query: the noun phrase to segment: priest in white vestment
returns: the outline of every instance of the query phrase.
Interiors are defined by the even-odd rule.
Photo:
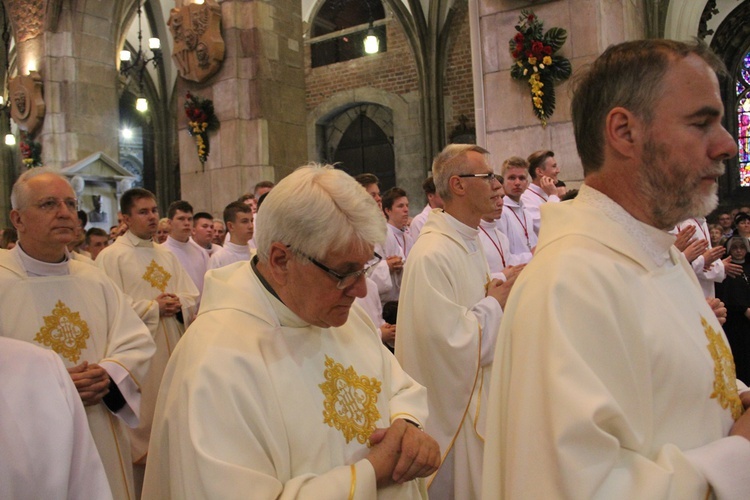
[[[4,305],[0,320],[0,335],[27,341],[55,351],[66,366],[85,406],[90,428],[106,471],[115,499],[134,499],[130,447],[124,426],[137,427],[140,408],[140,388],[155,348],[151,335],[119,288],[96,266],[72,259],[65,246],[73,236],[77,201],[73,190],[67,180],[52,169],[30,169],[20,177],[13,189],[11,219],[19,234],[19,243],[13,250],[0,252],[0,303]]]
[[[150,191],[140,188],[135,188],[125,192],[120,199],[121,214],[128,226],[128,231],[100,254],[96,263],[132,300],[135,311],[149,328],[156,343],[156,352],[152,358],[150,367],[141,387],[141,409],[139,426],[130,432],[136,487],[142,484],[143,468],[145,464],[156,398],[166,364],[170,356],[191,318],[195,316],[198,291],[174,254],[154,243],[153,238],[158,226],[159,215],[155,196]]]
[[[225,207],[223,215],[229,237],[224,246],[212,255],[209,264],[209,269],[215,269],[221,267],[240,261],[249,261],[251,257],[255,254],[255,250],[250,248],[248,242],[252,239],[254,232],[254,215],[251,206],[239,201],[235,201]]]
[[[84,407],[69,374],[65,369],[58,355],[51,351],[34,346],[28,342],[0,337],[0,406],[0,441],[4,458],[0,462],[0,499],[32,499],[61,500],[87,498],[103,500],[113,499],[104,468],[89,428]]]
[[[444,201],[444,209],[431,212],[406,264],[398,318],[395,352],[404,369],[428,390],[430,418],[426,428],[439,442],[443,456],[441,467],[429,481],[430,499],[478,499],[480,491],[487,387],[504,303],[521,266],[508,270],[505,282],[491,279],[488,266],[478,236],[481,216],[494,210],[501,186],[485,158],[486,151],[478,146],[453,144],[446,147],[434,160],[432,171],[437,189]]]
[[[251,262],[236,263],[208,272],[201,311],[170,358],[158,399],[145,482],[143,499],[265,499],[288,498],[332,499],[425,499],[423,480],[436,469],[440,459],[437,442],[421,429],[427,420],[426,391],[400,368],[362,309],[351,304],[366,293],[364,277],[373,254],[373,244],[386,236],[381,213],[371,198],[348,175],[339,170],[311,166],[299,169],[284,179],[268,195],[259,213],[258,254]]]
[[[716,205],[716,179],[725,171],[721,162],[736,154],[736,144],[720,123],[724,107],[715,70],[721,64],[705,47],[668,40],[631,41],[608,48],[580,81],[571,103],[577,146],[584,166],[585,182],[576,200],[542,207],[542,232],[536,254],[518,281],[507,304],[496,355],[490,395],[485,459],[483,497],[508,499],[549,498],[592,499],[747,499],[750,480],[750,414],[744,410],[750,399],[736,379],[732,355],[717,316],[727,310],[706,303],[686,258],[673,246],[675,237],[667,233],[678,221],[710,212]]]

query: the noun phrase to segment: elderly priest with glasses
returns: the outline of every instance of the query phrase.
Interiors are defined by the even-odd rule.
[[[385,239],[386,224],[374,200],[347,173],[327,167],[306,166],[286,177],[268,196],[258,213],[257,258],[210,271],[206,277],[201,311],[176,348],[167,366],[157,404],[145,481],[144,499],[189,498],[324,498],[328,499],[425,498],[423,478],[433,473],[439,462],[438,444],[422,430],[427,417],[426,391],[406,374],[382,343],[373,323],[353,301],[366,293],[365,277],[375,244]]]

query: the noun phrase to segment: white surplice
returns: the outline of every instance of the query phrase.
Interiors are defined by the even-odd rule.
[[[443,460],[440,470],[428,481],[430,498],[446,498],[467,499],[478,498],[481,482],[484,424],[486,409],[485,398],[502,311],[496,299],[485,296],[485,286],[490,279],[488,266],[478,238],[478,230],[465,225],[441,210],[433,210],[411,252],[405,268],[398,319],[395,352],[403,368],[428,390],[430,418],[425,430],[440,443]]]
[[[121,420],[131,427],[137,427],[140,403],[140,387],[155,349],[154,342],[145,324],[140,320],[119,288],[100,270],[94,266],[70,259],[58,264],[50,264],[34,260],[23,253],[20,245],[9,251],[0,250],[0,301],[3,305],[3,311],[0,315],[0,335],[30,342],[56,351],[68,369],[85,361],[98,364],[107,371],[127,402],[114,416],[103,403],[86,407],[89,425],[107,474],[115,499],[135,498],[133,490],[130,446],[128,437]]]
[[[723,282],[726,276],[724,264],[720,258],[711,263],[706,269],[704,256],[700,255],[690,263],[692,267],[705,298],[711,298],[715,297],[715,283]],[[709,232],[705,217],[691,218],[678,224],[673,232],[675,234],[689,225],[696,228],[694,236],[690,241],[692,242],[699,239],[705,239],[710,249],[712,246]]]
[[[177,295],[181,301],[183,323],[196,315],[197,289],[174,254],[149,240],[142,240],[129,231],[100,253],[95,262],[132,300],[134,310],[149,328],[156,344],[156,352],[152,358],[150,367],[141,387],[141,409],[139,426],[130,432],[132,455],[134,463],[143,463],[146,457],[155,402],[164,369],[169,358],[186,327],[175,317],[160,317],[156,297],[163,293],[171,293]]]
[[[228,240],[224,245],[211,256],[209,264],[209,269],[216,269],[240,261],[249,261],[255,253],[255,250],[250,248],[249,245],[239,245],[235,244]]]
[[[495,358],[487,425],[495,431],[487,434],[483,498],[524,499],[530,498],[673,499],[705,499],[710,491],[723,499],[747,499],[750,476],[750,441],[727,434],[742,410],[730,350],[717,319],[704,300],[688,262],[673,246],[674,236],[641,223],[603,194],[585,185],[573,202],[542,207],[544,231],[535,257],[519,277],[508,302]]]
[[[413,218],[411,223],[409,227],[413,240],[416,241],[426,221],[429,214],[432,210],[432,209],[428,203],[420,213]]]
[[[23,341],[0,337],[0,412],[0,440],[3,456],[0,462],[0,499],[43,499],[48,500],[87,499],[107,500],[113,498],[104,468],[91,434],[83,405],[69,374],[56,354]]]
[[[504,206],[501,217],[498,222],[498,228],[508,238],[510,251],[525,258],[527,262],[531,259],[531,250],[536,246],[538,238],[533,229],[533,220],[524,207],[523,202],[516,202],[506,195],[504,198]]]
[[[556,194],[548,195],[542,189],[542,188],[531,182],[527,188],[522,194],[520,199],[525,209],[530,216],[533,222],[534,232],[539,235],[541,215],[540,214],[540,209],[543,204],[548,203],[555,203],[560,202],[560,198]]]
[[[202,248],[190,239],[184,243],[176,240],[169,235],[167,239],[161,246],[172,252],[180,262],[185,270],[192,280],[199,292],[199,302],[203,287],[205,273],[208,269],[209,260],[209,256],[206,250]]]
[[[479,238],[482,244],[487,261],[490,269],[491,277],[497,279],[506,280],[505,276],[502,272],[506,267],[520,265],[528,262],[527,258],[531,255],[527,253],[519,255],[514,254],[510,251],[508,239],[497,227],[498,221],[487,222],[483,218],[480,222]]]
[[[208,272],[200,314],[188,329],[169,362],[158,399],[144,487],[144,499],[267,499],[286,498],[335,499],[422,499],[423,481],[416,480],[376,491],[374,471],[367,457],[367,438],[376,427],[386,427],[399,416],[424,424],[427,414],[426,391],[405,373],[382,343],[371,321],[360,307],[353,305],[348,321],[342,327],[320,328],[306,323],[268,292],[248,262],[240,262]]]

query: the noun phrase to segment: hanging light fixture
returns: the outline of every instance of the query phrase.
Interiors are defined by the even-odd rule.
[[[376,54],[379,50],[379,40],[374,31],[372,22],[370,22],[370,26],[368,30],[367,34],[364,40],[364,49],[367,54]]]
[[[136,109],[141,112],[148,111],[148,102],[144,95],[143,88],[144,74],[149,63],[153,63],[155,68],[159,68],[162,62],[162,56],[160,39],[155,37],[149,38],[148,45],[152,53],[152,57],[147,57],[142,48],[142,40],[141,7],[140,0],[137,8],[138,28],[138,49],[137,53],[133,54],[128,50],[124,50],[120,51],[120,73],[127,77],[133,76],[137,79],[139,92],[139,96],[136,101]]]

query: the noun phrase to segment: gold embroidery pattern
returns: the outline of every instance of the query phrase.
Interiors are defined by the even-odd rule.
[[[381,386],[381,382],[376,379],[358,375],[352,366],[346,368],[341,364],[326,356],[324,376],[327,381],[319,385],[325,397],[323,415],[325,423],[343,433],[347,443],[356,437],[359,443],[364,444],[375,429],[377,420],[381,417],[376,405]]]
[[[722,336],[711,327],[706,320],[702,316],[701,320],[705,334],[709,341],[708,348],[714,362],[714,369],[715,377],[713,385],[714,391],[710,397],[717,399],[722,408],[731,410],[732,417],[736,420],[743,414],[743,406],[739,397],[736,384],[736,373],[732,355]]]
[[[158,264],[152,258],[152,260],[142,278],[146,281],[153,287],[164,293],[171,277],[171,274]]]
[[[81,318],[79,312],[73,312],[59,299],[50,316],[42,317],[45,324],[33,339],[39,343],[50,348],[58,354],[74,363],[78,361],[81,352],[86,346],[86,341],[89,337],[89,329],[86,321]]]

